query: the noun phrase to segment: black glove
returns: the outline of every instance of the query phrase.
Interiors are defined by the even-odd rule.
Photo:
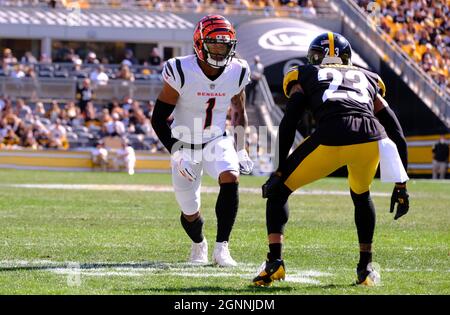
[[[281,173],[279,172],[275,172],[271,174],[269,178],[266,182],[262,187],[262,197],[265,198],[269,198],[274,196],[277,195],[279,188],[283,182],[282,180]]]
[[[406,185],[407,184],[396,184],[395,186],[391,197],[390,212],[391,214],[394,210],[395,204],[398,203],[397,210],[395,215],[394,220],[396,220],[404,215],[408,213],[409,207],[409,196],[407,192]]]

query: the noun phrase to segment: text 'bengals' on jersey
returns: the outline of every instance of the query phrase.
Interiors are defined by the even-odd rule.
[[[188,56],[169,59],[166,63],[162,72],[163,80],[179,93],[179,98],[173,113],[174,121],[171,127],[172,131],[172,136],[186,143],[201,144],[209,141],[225,132],[227,112],[233,97],[241,92],[250,81],[250,69],[248,63],[242,59],[234,58],[224,69],[221,75],[214,80],[212,80],[205,75],[198,63],[196,55],[188,55]]]

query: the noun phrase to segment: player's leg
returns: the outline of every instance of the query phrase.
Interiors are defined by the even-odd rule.
[[[433,160],[432,163],[432,179],[436,179],[438,178],[439,166],[437,161],[435,160]]]
[[[446,175],[447,167],[447,163],[445,162],[439,162],[439,174],[440,174],[439,178],[441,179],[445,179]]]
[[[225,267],[232,266],[236,266],[237,264],[230,254],[228,244],[231,232],[237,215],[239,204],[239,196],[238,192],[239,184],[239,163],[232,138],[230,137],[224,137],[217,140],[205,147],[203,160],[205,171],[212,177],[218,180],[220,187],[219,194],[216,203],[215,209],[217,220],[217,229],[215,249],[213,255],[213,261],[219,265]]]
[[[135,173],[134,168],[135,170],[135,162],[136,162],[135,158],[131,158],[127,157],[125,159],[126,168],[129,175],[133,175]]]
[[[201,182],[201,162],[197,167],[196,171],[199,175],[195,181],[191,182],[179,174],[175,163],[172,163],[172,181],[176,199],[181,210],[180,222],[183,228],[192,241],[192,246],[191,251],[190,262],[202,264],[208,263],[208,248],[206,239],[203,234],[203,230],[204,220],[200,211],[201,200],[200,196]]]
[[[283,242],[284,228],[289,216],[288,199],[291,193],[301,187],[315,181],[328,175],[343,165],[339,157],[339,146],[326,146],[320,145],[314,135],[303,141],[299,147],[291,154],[284,165],[280,167],[282,174],[282,183],[278,189],[278,193],[268,199],[266,205],[266,221],[269,245],[269,252],[267,256],[267,261],[264,268],[253,281],[255,285],[271,285],[274,280],[284,279],[285,273],[284,263],[282,259],[282,246]]]
[[[360,254],[360,258],[357,268],[358,284],[374,285],[377,281],[378,275],[372,269],[372,244],[376,221],[376,215],[375,208],[370,195],[370,186],[376,172],[379,161],[378,142],[374,142],[345,146],[342,153],[343,158],[347,161],[348,175],[351,196],[355,207],[355,213],[354,217],[358,236]]]

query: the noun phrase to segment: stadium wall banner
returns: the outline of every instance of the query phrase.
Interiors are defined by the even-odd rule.
[[[90,171],[95,170],[91,158],[91,151],[87,150],[83,151],[67,151],[45,150],[0,150],[0,168],[42,170],[69,171]],[[170,173],[170,156],[163,154],[153,154],[140,151],[136,151],[136,172],[149,172]],[[108,160],[111,162],[115,155],[115,151],[110,151]]]
[[[248,21],[238,25],[237,30],[237,37],[238,41],[237,50],[238,55],[252,64],[255,55],[259,55],[261,60],[265,67],[265,73],[270,86],[274,86],[281,85],[283,76],[286,70],[295,65],[299,64],[303,64],[305,58],[311,41],[317,36],[329,30],[304,21],[288,18],[265,18]],[[355,52],[352,57],[352,62],[356,65],[368,68],[367,63]]]

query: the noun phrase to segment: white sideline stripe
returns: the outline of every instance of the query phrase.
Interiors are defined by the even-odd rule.
[[[5,187],[23,188],[38,189],[48,189],[71,190],[84,190],[107,191],[112,191],[153,192],[173,192],[173,187],[168,185],[107,185],[85,184],[9,184],[0,186]],[[296,195],[327,195],[348,196],[350,195],[349,191],[325,190],[299,190],[293,193]],[[261,194],[261,189],[257,188],[248,188],[242,187],[239,189],[241,193]],[[219,187],[207,187],[203,186],[201,191],[204,193],[219,193]],[[371,196],[390,197],[390,193],[375,192],[371,192]]]
[[[237,268],[222,268],[210,265],[200,266],[189,263],[176,263],[122,262],[118,263],[110,262],[106,263],[98,262],[82,264],[73,262],[57,262],[46,260],[34,260],[30,261],[24,260],[4,260],[0,262],[0,268],[31,267],[42,267],[42,270],[60,275],[70,276],[74,275],[100,277],[118,276],[133,277],[140,277],[152,275],[157,276],[165,276],[188,277],[198,278],[219,277],[238,277],[250,280],[255,276],[258,266],[253,264],[240,263]],[[323,272],[315,270],[300,270],[292,268],[285,280],[288,282],[320,285],[321,282],[314,278],[321,277],[328,277],[334,275],[328,272]],[[121,267],[122,266],[103,267],[104,264],[118,265],[122,264],[127,266]],[[138,266],[148,264],[148,267],[129,267],[129,265],[134,265]],[[62,267],[53,268],[60,265]],[[79,268],[73,266],[80,266]]]

